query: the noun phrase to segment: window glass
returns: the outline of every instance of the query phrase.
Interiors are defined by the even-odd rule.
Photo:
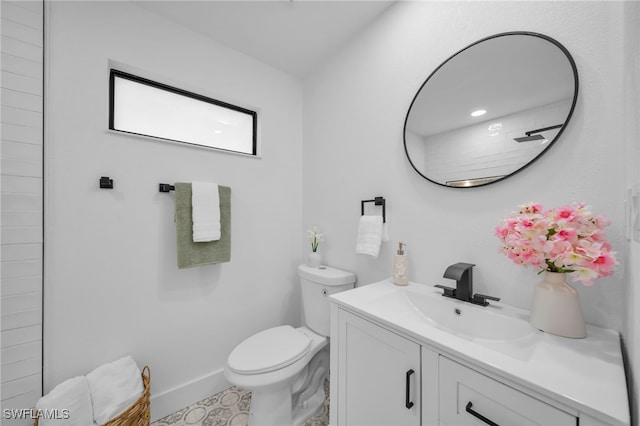
[[[242,153],[256,155],[256,128],[257,116],[256,112],[203,96],[115,70],[111,70],[110,81],[110,129],[114,130]]]

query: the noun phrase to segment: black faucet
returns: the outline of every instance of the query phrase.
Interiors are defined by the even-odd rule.
[[[472,269],[474,264],[459,262],[448,267],[445,271],[443,277],[456,280],[456,289],[440,285],[435,286],[444,290],[443,296],[457,299],[463,301],[485,306],[489,304],[487,300],[499,301],[500,299],[495,297],[478,294],[473,295],[473,288]]]

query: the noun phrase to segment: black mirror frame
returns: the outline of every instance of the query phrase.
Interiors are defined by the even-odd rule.
[[[475,188],[484,186],[499,182],[520,172],[539,159],[542,155],[546,153],[561,136],[572,117],[577,101],[579,89],[579,81],[577,67],[573,58],[568,50],[558,41],[546,35],[534,32],[522,31],[513,31],[495,34],[479,40],[467,46],[453,54],[438,66],[427,78],[418,89],[407,111],[403,128],[403,142],[406,156],[413,169],[421,176],[425,179],[435,184],[449,188]],[[406,137],[407,123],[413,106],[417,98],[420,94],[423,88],[436,73],[446,64],[456,56],[478,44],[496,38],[511,35],[524,35],[536,37],[543,39],[553,44],[561,50],[568,60],[573,72],[574,80],[574,94],[571,106],[563,125],[554,138],[545,149],[532,159],[521,167],[514,171],[497,179],[476,185],[470,186],[453,186],[435,181],[426,176],[416,167],[412,161],[408,151]]]

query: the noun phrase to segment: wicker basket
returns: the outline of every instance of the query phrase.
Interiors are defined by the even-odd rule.
[[[143,369],[141,374],[144,387],[143,393],[135,403],[122,413],[102,426],[150,426],[150,369],[147,365]],[[34,425],[38,426],[38,418],[36,418]]]

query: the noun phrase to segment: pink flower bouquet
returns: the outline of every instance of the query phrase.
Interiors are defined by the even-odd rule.
[[[594,217],[585,204],[574,203],[568,206],[544,210],[540,204],[531,203],[521,206],[496,227],[496,235],[504,244],[499,250],[510,258],[514,263],[539,269],[539,273],[546,271],[568,274],[575,281],[580,281],[585,285],[592,285],[594,279],[611,275],[617,262],[603,229],[611,223],[603,216]]]

